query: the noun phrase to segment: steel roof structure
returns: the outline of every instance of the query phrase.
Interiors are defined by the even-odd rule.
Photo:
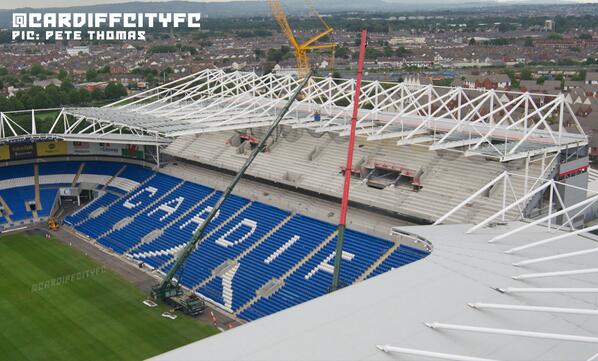
[[[0,144],[30,141],[53,141],[57,140],[91,142],[104,142],[124,144],[155,145],[168,145],[172,140],[161,136],[157,133],[134,127],[108,119],[108,114],[114,113],[114,109],[104,108],[61,108],[57,109],[44,109],[7,112],[0,112]],[[50,129],[45,131],[38,131],[39,124],[42,120],[37,117],[41,114],[56,111],[57,115],[51,125]],[[74,116],[68,111],[80,111],[82,115]],[[98,113],[98,109],[105,110]]]
[[[554,95],[478,89],[470,89],[371,81],[364,83],[361,94],[357,134],[371,141],[393,139],[400,145],[417,144],[427,146],[430,150],[453,149],[463,151],[467,155],[480,155],[505,161],[558,151],[563,148],[587,145],[587,139],[573,111],[562,94]],[[62,108],[49,134],[68,134],[71,138],[83,134],[96,135],[100,138],[114,138],[115,134],[132,134],[164,139],[185,135],[269,126],[299,82],[290,75],[260,75],[250,72],[226,72],[220,69],[207,69],[100,108]],[[318,132],[336,132],[343,136],[348,135],[355,84],[355,79],[336,79],[328,78],[312,78],[282,123],[298,128],[308,128]],[[31,128],[20,126],[11,117],[12,113],[0,113],[0,141],[20,136],[37,135],[33,110]],[[318,111],[321,120],[316,121],[314,115]]]

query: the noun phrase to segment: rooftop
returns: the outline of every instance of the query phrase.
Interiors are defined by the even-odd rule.
[[[596,354],[598,323],[594,322],[596,303],[596,280],[592,274],[543,274],[549,272],[592,268],[595,264],[595,256],[585,255],[550,260],[541,258],[588,249],[596,249],[596,237],[573,235],[564,240],[510,254],[504,252],[512,247],[548,238],[546,227],[532,226],[514,236],[489,244],[491,238],[526,224],[512,223],[466,234],[467,225],[419,226],[399,227],[394,231],[416,235],[430,242],[433,247],[431,255],[419,261],[306,303],[156,357],[152,360],[248,360],[391,360],[430,360],[439,358],[408,356],[409,352],[423,351],[454,355],[443,359],[475,360],[479,358],[501,360],[587,360]],[[390,345],[408,350],[394,357],[378,349],[378,345]],[[579,289],[570,293],[554,288]],[[514,265],[523,261],[530,262],[526,265]],[[560,231],[549,235],[560,235]]]

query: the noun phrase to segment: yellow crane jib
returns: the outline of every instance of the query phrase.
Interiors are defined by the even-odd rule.
[[[314,45],[313,44],[324,37],[333,33],[333,29],[329,26],[319,14],[318,15],[325,28],[323,32],[300,44],[295,37],[292,29],[289,24],[283,8],[278,0],[268,0],[273,16],[288,39],[294,50],[297,63],[298,78],[301,79],[307,74],[310,69],[308,54],[309,51],[319,49],[331,49],[332,53],[331,62],[331,67],[334,62],[334,50],[336,46],[336,43],[329,43]]]

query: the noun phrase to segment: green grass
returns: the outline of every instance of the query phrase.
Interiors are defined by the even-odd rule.
[[[41,236],[13,235],[0,237],[0,360],[142,360],[211,335],[218,332],[215,328],[181,315],[174,321],[159,316],[167,307],[149,308],[141,303],[146,295],[116,274],[107,270],[81,280],[77,280],[53,287],[33,291],[32,286],[55,278],[101,267],[97,263],[56,240],[49,240]]]

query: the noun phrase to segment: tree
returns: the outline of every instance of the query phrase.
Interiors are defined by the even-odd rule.
[[[44,90],[48,99],[50,107],[54,107],[59,106],[65,104],[61,101],[63,100],[61,94],[60,88],[56,87],[56,86],[52,84],[48,86],[44,89]]]
[[[5,111],[9,111],[14,109],[9,109],[9,105],[8,98],[3,96],[0,96],[0,110]]]
[[[585,81],[586,79],[586,70],[581,69],[576,75],[572,77],[572,80],[577,81]]]
[[[532,74],[530,70],[528,69],[522,69],[520,75],[520,79],[523,80],[532,80]]]
[[[20,79],[21,82],[27,84],[29,84],[33,82],[33,79],[27,74],[23,74]]]
[[[7,44],[12,42],[12,36],[10,31],[0,31],[0,44]]]
[[[24,104],[17,98],[14,96],[8,98],[8,104],[7,108],[11,110],[24,110],[25,108]]]
[[[551,33],[548,35],[548,39],[553,40],[560,40],[562,39],[562,35],[557,33]]]
[[[501,32],[505,32],[510,31],[515,29],[515,27],[513,25],[505,23],[500,23],[498,26],[498,30]]]
[[[109,74],[110,72],[110,67],[109,65],[105,65],[105,66],[101,68],[98,72],[98,74]]]
[[[169,75],[174,73],[173,69],[170,67],[168,67],[160,71],[159,76],[163,79],[167,78]]]
[[[365,57],[367,59],[375,59],[383,56],[383,52],[380,50],[372,47],[368,47],[366,48]]]
[[[104,93],[104,91],[100,88],[94,88],[90,95],[92,100],[96,101],[103,100],[105,96]]]
[[[60,89],[64,92],[69,92],[69,91],[74,89],[74,85],[69,80],[64,80],[60,86]]]
[[[394,53],[393,49],[389,46],[385,46],[383,49],[383,53],[384,57],[392,57]]]
[[[272,61],[278,63],[284,59],[286,57],[290,50],[290,48],[286,46],[281,46],[281,48],[279,49],[270,49],[268,50],[267,59],[268,61]]]
[[[61,69],[58,74],[58,76],[57,76],[59,80],[64,81],[66,80],[68,76],[68,72],[66,70],[62,69]]]
[[[339,58],[348,59],[350,56],[350,50],[346,47],[341,47],[343,46],[339,47],[335,50],[335,57]]]
[[[122,97],[127,95],[127,91],[125,87],[120,83],[110,82],[106,87],[104,91],[105,98],[111,100],[118,99]]]
[[[471,46],[475,46],[476,44],[475,38],[472,37],[469,41],[469,45]]]
[[[397,56],[400,57],[404,57],[411,54],[412,52],[411,50],[404,48],[406,47],[400,46],[396,51]]]
[[[69,89],[67,93],[68,94],[69,102],[69,103],[74,105],[82,103],[81,102],[81,93],[73,87],[74,88]]]
[[[526,37],[524,44],[525,47],[534,47],[534,43],[532,38],[530,37]]]
[[[30,74],[33,76],[38,76],[44,73],[44,69],[40,64],[36,63],[34,64],[32,64],[30,68]]]
[[[79,99],[77,103],[78,104],[86,104],[88,103],[90,99],[90,95],[88,91],[84,88],[81,88],[77,91]]]
[[[592,40],[592,35],[588,33],[583,33],[579,35],[578,38],[582,40]]]
[[[261,58],[264,54],[262,50],[260,49],[255,49],[254,51],[254,55],[256,59],[261,59]]]
[[[90,82],[94,82],[98,81],[98,72],[94,69],[91,68],[86,71],[86,81]]]

